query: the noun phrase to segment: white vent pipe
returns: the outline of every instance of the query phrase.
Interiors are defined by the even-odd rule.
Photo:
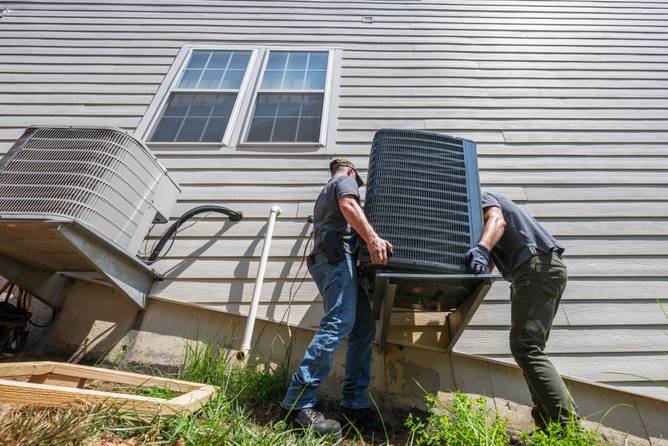
[[[273,233],[277,216],[281,213],[280,207],[276,205],[271,207],[267,230],[265,236],[260,262],[257,274],[251,303],[240,350],[236,355],[237,360],[244,360],[250,349],[253,331],[263,284]]]

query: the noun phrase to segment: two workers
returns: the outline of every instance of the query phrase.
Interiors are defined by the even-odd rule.
[[[351,161],[344,159],[334,159],[330,164],[331,178],[319,195],[314,210],[314,248],[308,259],[308,268],[324,301],[325,313],[297,371],[293,374],[282,405],[293,425],[338,438],[342,435],[342,423],[355,425],[357,430],[382,436],[391,430],[372,407],[368,392],[372,347],[375,334],[375,324],[368,296],[359,289],[356,266],[357,252],[361,243],[366,243],[373,264],[385,265],[394,249],[391,243],[379,237],[367,220],[359,202],[359,187],[364,184]],[[551,326],[567,283],[567,269],[561,257],[564,247],[530,215],[506,197],[483,192],[482,201],[484,228],[479,243],[467,253],[463,260],[471,274],[490,273],[496,266],[511,285],[511,321],[510,346],[513,357],[522,370],[533,401],[532,415],[537,426],[543,429],[551,420],[564,424],[572,417],[577,417],[575,405],[562,379],[544,352]],[[329,375],[335,354],[346,339],[348,341],[339,420],[328,419],[316,409],[316,389]]]

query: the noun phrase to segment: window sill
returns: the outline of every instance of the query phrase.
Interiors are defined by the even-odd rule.
[[[192,147],[203,148],[225,148],[230,146],[221,142],[154,142],[145,142],[146,145],[151,148],[161,148],[159,147],[174,148]]]
[[[241,142],[236,146],[241,147],[271,147],[275,148],[284,147],[290,148],[294,147],[315,148],[321,148],[326,146],[319,142],[260,142]]]

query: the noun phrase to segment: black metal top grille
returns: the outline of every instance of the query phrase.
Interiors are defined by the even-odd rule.
[[[475,203],[479,207],[479,188],[475,153],[466,153],[466,143],[475,148],[473,144],[465,140],[431,132],[383,129],[376,133],[373,143],[370,160],[365,210],[371,224],[381,236],[394,244],[396,251],[391,260],[391,264],[459,272],[463,271],[462,257],[472,244],[472,233],[480,230],[479,213],[471,213],[470,203]]]

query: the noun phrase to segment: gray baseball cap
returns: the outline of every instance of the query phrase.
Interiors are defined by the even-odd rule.
[[[353,162],[347,159],[343,158],[336,158],[331,161],[329,166],[331,174],[335,173],[333,172],[340,167],[347,167],[351,168],[355,172],[357,184],[361,187],[365,184],[361,177],[357,171],[355,166]]]

